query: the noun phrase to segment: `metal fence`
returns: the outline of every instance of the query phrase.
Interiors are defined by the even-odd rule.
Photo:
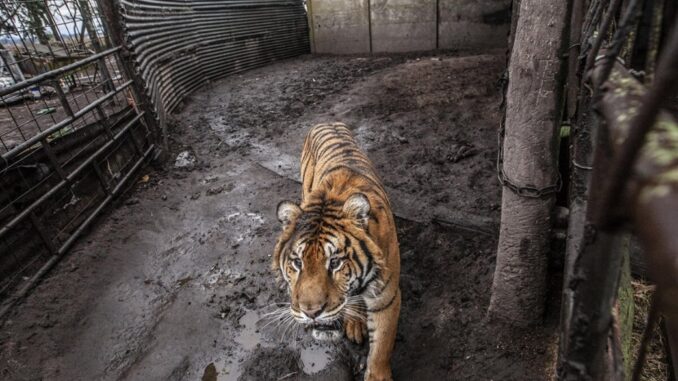
[[[51,268],[95,219],[128,184],[144,161],[157,153],[158,139],[163,132],[164,120],[193,91],[221,78],[275,61],[310,52],[305,6],[302,0],[118,0],[7,0],[0,2],[0,191],[0,286],[0,317]]]
[[[568,247],[562,309],[560,352],[558,375],[562,380],[640,379],[647,347],[663,315],[669,364],[678,365],[678,243],[675,232],[678,221],[678,126],[675,100],[678,95],[678,23],[675,3],[671,1],[613,0],[573,0],[568,86],[567,115],[573,130]],[[623,264],[623,239],[630,233],[636,234],[642,244],[649,277],[657,286],[637,358],[633,359],[622,350],[620,319],[615,306],[619,305],[618,292]]]
[[[89,0],[18,0],[3,1],[0,7],[1,78],[0,93],[0,259],[0,297],[5,299],[0,315],[7,311],[12,302],[24,294],[46,272],[52,267],[91,223],[126,185],[154,149],[153,138],[155,132],[142,122],[144,114],[138,109],[139,100],[132,88],[132,82],[120,55],[120,47],[111,47],[95,3]]]

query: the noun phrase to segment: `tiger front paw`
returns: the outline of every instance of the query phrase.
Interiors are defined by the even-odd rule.
[[[347,338],[351,341],[357,344],[363,344],[364,339],[367,335],[367,326],[364,321],[351,319],[349,318],[344,321],[345,330]]]
[[[389,367],[385,367],[381,369],[368,369],[365,376],[364,381],[393,381],[391,371]]]

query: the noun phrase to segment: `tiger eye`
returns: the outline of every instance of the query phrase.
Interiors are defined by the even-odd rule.
[[[330,270],[333,270],[337,268],[341,265],[342,260],[336,257],[335,257],[330,260],[329,267]]]
[[[302,260],[299,258],[294,258],[292,262],[293,262],[294,267],[298,268],[296,269],[301,269],[302,265]]]

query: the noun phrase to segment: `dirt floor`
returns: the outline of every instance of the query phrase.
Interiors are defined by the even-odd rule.
[[[394,206],[401,245],[403,305],[393,363],[395,380],[548,380],[552,372],[558,310],[549,309],[543,326],[517,331],[485,319],[490,296],[500,196],[494,169],[500,96],[498,84],[504,65],[503,51],[487,55],[442,55],[351,57],[301,57],[223,80],[194,95],[173,121],[171,162],[162,169],[145,169],[145,177],[116,209],[112,210],[7,319],[0,330],[0,378],[12,380],[346,380],[361,376],[366,350],[343,342],[332,345],[314,343],[303,327],[282,325],[265,315],[288,299],[270,271],[270,256],[280,227],[273,212],[280,199],[299,200],[298,163],[304,134],[315,122],[338,121],[348,123],[383,177]],[[181,168],[174,166],[174,158],[185,150],[189,153]]]

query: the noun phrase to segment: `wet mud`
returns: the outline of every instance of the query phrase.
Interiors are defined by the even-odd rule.
[[[546,380],[552,372],[557,311],[550,307],[544,325],[520,331],[486,320],[494,262],[500,191],[494,170],[500,97],[498,82],[504,66],[503,52],[479,55],[438,54],[359,57],[300,57],[226,79],[196,93],[171,120],[171,157],[164,166],[144,168],[145,177],[119,202],[2,324],[0,332],[0,378],[8,380],[360,380],[367,349],[344,342],[316,343],[304,328],[289,321],[283,312],[288,297],[271,271],[270,258],[279,227],[274,212],[280,199],[299,200],[299,157],[305,132],[315,123],[338,120],[348,124],[382,176],[393,202],[401,245],[403,306],[392,365],[395,380]],[[186,158],[178,168],[174,158]]]

